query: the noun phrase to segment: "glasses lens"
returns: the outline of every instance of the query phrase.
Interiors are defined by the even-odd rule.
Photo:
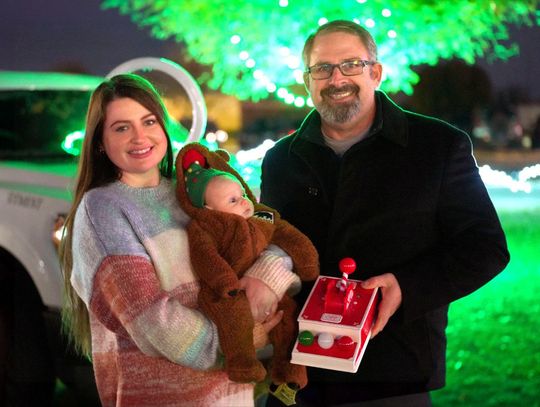
[[[340,66],[341,72],[345,75],[357,75],[362,73],[363,69],[363,65],[362,61],[357,60],[355,61],[349,61],[343,62]]]
[[[319,65],[311,66],[310,71],[312,78],[317,79],[326,79],[330,77],[333,69],[333,66],[329,64],[321,64]]]

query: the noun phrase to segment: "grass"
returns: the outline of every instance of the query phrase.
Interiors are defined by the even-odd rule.
[[[540,209],[515,212],[506,211],[498,213],[507,237],[511,260],[506,270],[485,286],[471,295],[452,304],[449,316],[447,366],[447,387],[432,394],[435,407],[477,406],[481,407],[540,406],[540,303],[539,299],[540,285]]]

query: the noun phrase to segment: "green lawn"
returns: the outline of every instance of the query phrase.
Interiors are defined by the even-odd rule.
[[[526,211],[499,212],[500,218],[507,237],[511,258],[507,269],[487,285],[471,295],[451,305],[448,331],[447,387],[432,394],[435,407],[475,406],[540,406],[540,216],[540,209]]]

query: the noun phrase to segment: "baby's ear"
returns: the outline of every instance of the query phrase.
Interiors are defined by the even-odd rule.
[[[224,161],[229,162],[230,158],[230,154],[225,150],[221,149],[218,149],[214,152],[217,154],[221,157]]]

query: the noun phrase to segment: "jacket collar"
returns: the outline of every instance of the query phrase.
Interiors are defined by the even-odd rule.
[[[387,139],[402,146],[406,146],[408,141],[408,131],[407,120],[404,111],[397,105],[382,91],[375,91],[376,105],[376,114],[374,120],[367,137],[382,137]],[[321,130],[321,118],[319,113],[314,108],[306,117],[301,125],[295,134],[295,141],[304,140],[321,145],[325,145]]]

